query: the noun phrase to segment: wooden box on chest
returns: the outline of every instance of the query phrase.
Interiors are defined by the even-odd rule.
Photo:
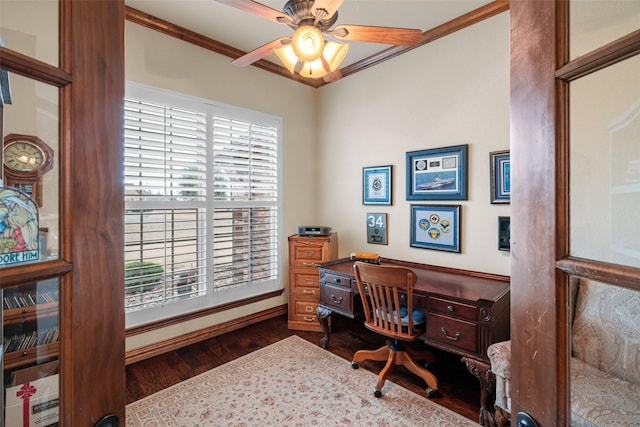
[[[322,329],[317,318],[316,311],[320,298],[319,275],[317,265],[321,263],[337,259],[338,253],[338,240],[337,233],[333,232],[326,236],[315,236],[311,237],[298,235],[289,236],[289,294],[288,327],[293,330],[316,331],[320,332]]]

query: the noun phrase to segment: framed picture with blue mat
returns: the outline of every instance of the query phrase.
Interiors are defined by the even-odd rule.
[[[406,152],[406,200],[467,200],[468,196],[467,186],[468,176],[467,169],[468,145],[462,145]]]
[[[388,165],[387,166],[367,167],[363,167],[363,205],[392,205],[392,166]]]
[[[460,253],[460,205],[411,205],[411,227],[410,246],[420,248],[439,250]]]

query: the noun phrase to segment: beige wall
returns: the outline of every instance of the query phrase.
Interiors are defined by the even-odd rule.
[[[339,253],[345,257],[352,251],[378,252],[383,256],[501,274],[509,274],[509,254],[497,250],[497,216],[509,215],[509,205],[490,205],[489,152],[509,148],[509,85],[508,14],[504,14],[430,44],[397,58],[316,90],[252,67],[240,69],[231,66],[227,58],[130,23],[126,27],[126,75],[129,80],[284,116],[284,235],[294,234],[297,225],[322,224],[330,226],[339,233]],[[409,248],[409,202],[405,201],[405,151],[469,143],[469,200],[462,202],[461,254]],[[362,166],[394,164],[393,207],[362,206]],[[127,349],[165,339],[286,302],[285,296],[197,321],[129,339]],[[366,245],[365,217],[366,212],[388,212],[389,245]]]
[[[640,217],[637,212],[640,205],[640,88],[637,83],[640,72],[640,56],[636,56],[570,83],[572,109],[570,118],[571,152],[570,179],[571,185],[570,198],[571,256],[592,259],[636,267],[640,267]]]
[[[129,22],[125,25],[125,74],[127,80],[213,100],[220,102],[282,116],[284,129],[283,176],[284,188],[283,205],[285,214],[283,220],[284,239],[282,243],[284,259],[283,279],[286,285],[288,260],[286,236],[294,233],[298,224],[315,221],[316,211],[316,122],[314,89],[253,67],[239,68],[231,65],[228,58]],[[278,297],[204,318],[127,339],[126,346],[128,350],[174,337],[237,318],[255,312],[282,305],[287,303],[287,294]]]
[[[497,216],[509,215],[509,207],[489,204],[489,152],[508,148],[508,13],[489,20],[317,90],[253,67],[237,68],[229,64],[228,58],[128,22],[125,29],[126,78],[132,81],[282,116],[284,127],[284,209],[283,228],[285,237],[295,233],[297,225],[324,224],[332,226],[339,234],[340,256],[347,256],[352,250],[378,252],[383,256],[509,275],[509,254],[497,250]],[[462,201],[462,254],[409,248],[409,203],[405,199],[405,151],[469,143],[469,201]],[[143,346],[286,303],[284,296],[127,339],[127,350]],[[362,166],[394,165],[393,207],[362,206]],[[365,212],[388,212],[389,244],[385,246],[365,244]],[[283,246],[285,266],[288,261],[285,240]],[[282,276],[286,285],[286,266]]]
[[[284,215],[283,226],[285,237],[295,233],[297,225],[326,224],[339,233],[339,253],[346,257],[352,250],[378,252],[384,256],[500,274],[509,274],[509,254],[497,250],[497,216],[509,215],[509,205],[490,205],[489,174],[489,152],[509,148],[508,14],[506,13],[392,60],[316,90],[255,68],[235,68],[227,58],[131,23],[126,23],[126,79],[133,81],[283,116],[284,127]],[[405,201],[405,151],[469,143],[469,201],[462,201],[462,254],[409,248],[409,202]],[[128,339],[127,349],[135,348],[286,303],[284,296]],[[394,164],[393,207],[362,206],[362,166]],[[365,244],[365,212],[388,212],[389,244],[385,246]],[[287,281],[285,268],[283,280]]]
[[[507,12],[495,17],[414,50],[401,56],[321,88],[318,92],[318,150],[319,188],[318,195],[319,221],[339,232],[339,256],[347,256],[353,251],[376,252],[386,257],[507,275],[511,274],[509,253],[497,250],[497,217],[510,215],[509,205],[490,205],[490,179],[489,152],[509,149],[509,18]],[[413,204],[461,204],[461,254],[409,247],[410,202],[406,200],[405,152],[410,151],[450,146],[469,144],[469,196],[467,201],[420,201]],[[393,206],[362,206],[362,166],[393,165]],[[369,212],[388,213],[388,245],[367,244],[365,214]]]

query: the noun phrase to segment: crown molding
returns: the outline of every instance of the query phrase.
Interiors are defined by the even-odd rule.
[[[411,47],[397,46],[386,49],[339,70],[343,78],[388,60],[443,37],[509,10],[509,0],[496,0],[488,4],[434,28],[424,32],[421,41],[416,45]],[[233,59],[236,59],[248,53],[169,22],[145,13],[139,10],[125,6],[125,19],[129,21],[209,50]],[[296,74],[292,74],[284,67],[275,64],[262,58],[251,65],[261,69],[301,83],[314,88],[320,87],[330,83],[320,79],[306,79]]]

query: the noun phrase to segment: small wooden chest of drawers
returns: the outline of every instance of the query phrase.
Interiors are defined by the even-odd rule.
[[[337,259],[338,249],[338,240],[337,233],[332,233],[327,236],[315,236],[311,237],[295,235],[289,237],[289,296],[288,325],[289,329],[311,331],[323,331],[317,319],[316,311],[320,298],[319,276],[317,266],[321,263]]]

